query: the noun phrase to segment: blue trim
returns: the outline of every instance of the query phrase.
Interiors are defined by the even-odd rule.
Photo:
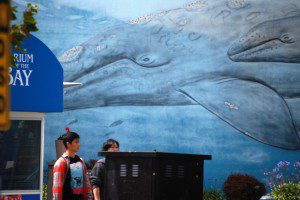
[[[40,200],[40,194],[33,194],[31,195],[22,195],[22,200]]]
[[[59,62],[56,57],[46,45],[33,35],[30,36],[32,37],[24,39],[24,44],[22,47],[27,50],[27,53],[23,53],[18,51],[12,51],[13,54],[18,57],[17,67],[11,67],[12,70],[10,74],[11,100],[11,110],[14,111],[41,112],[62,112],[63,108],[63,70]]]

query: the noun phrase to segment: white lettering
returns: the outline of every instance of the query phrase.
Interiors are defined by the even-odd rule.
[[[26,81],[26,82],[25,86],[29,86],[29,78],[33,70],[29,70],[29,74],[27,74],[26,70],[22,70],[24,74]]]
[[[16,62],[23,63],[34,63],[34,55],[32,54],[24,54],[20,53],[20,54],[15,53],[13,56],[15,57]]]
[[[21,71],[20,70],[16,70],[15,80],[14,81],[13,85],[16,85],[17,80],[19,80],[20,84],[20,86],[24,86],[21,74]]]
[[[34,63],[33,57],[34,59],[33,54],[28,54],[27,56],[29,61],[30,59],[31,63]]]

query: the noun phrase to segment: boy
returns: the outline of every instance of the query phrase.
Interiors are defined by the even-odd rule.
[[[93,192],[95,200],[104,200],[104,185],[105,163],[105,159],[102,159],[98,160],[92,170],[91,175],[91,181],[93,189]],[[110,139],[105,142],[104,142],[102,147],[102,151],[116,152],[119,151],[119,142],[115,140],[111,139]]]
[[[53,173],[53,200],[93,200],[92,192],[89,180],[87,176],[87,170],[83,160],[76,154],[79,150],[80,145],[79,140],[79,135],[74,132],[68,132],[63,139],[63,143],[66,148],[66,152],[57,160],[54,166]]]

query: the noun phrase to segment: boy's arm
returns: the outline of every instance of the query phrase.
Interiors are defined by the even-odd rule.
[[[63,158],[59,158],[56,162],[54,166],[53,173],[53,190],[52,188],[53,194],[53,200],[62,200],[62,199],[63,193],[62,195],[63,188],[63,184],[65,179],[66,169],[66,162]]]
[[[103,163],[97,161],[93,168],[91,172],[91,185],[92,183],[93,192],[95,200],[100,200],[100,193],[104,191],[100,191],[100,189],[103,183],[102,184],[102,179],[101,179],[103,175],[104,170],[104,166]]]
[[[99,187],[95,187],[94,189],[93,187],[94,200],[101,200],[100,197],[100,188]]]

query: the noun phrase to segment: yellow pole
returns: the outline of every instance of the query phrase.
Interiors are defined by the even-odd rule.
[[[8,86],[9,81],[9,77],[10,57],[10,36],[9,32],[10,26],[9,20],[10,22],[10,0],[0,0],[0,130],[4,131],[9,129],[10,125],[9,115],[10,101],[9,84]]]

